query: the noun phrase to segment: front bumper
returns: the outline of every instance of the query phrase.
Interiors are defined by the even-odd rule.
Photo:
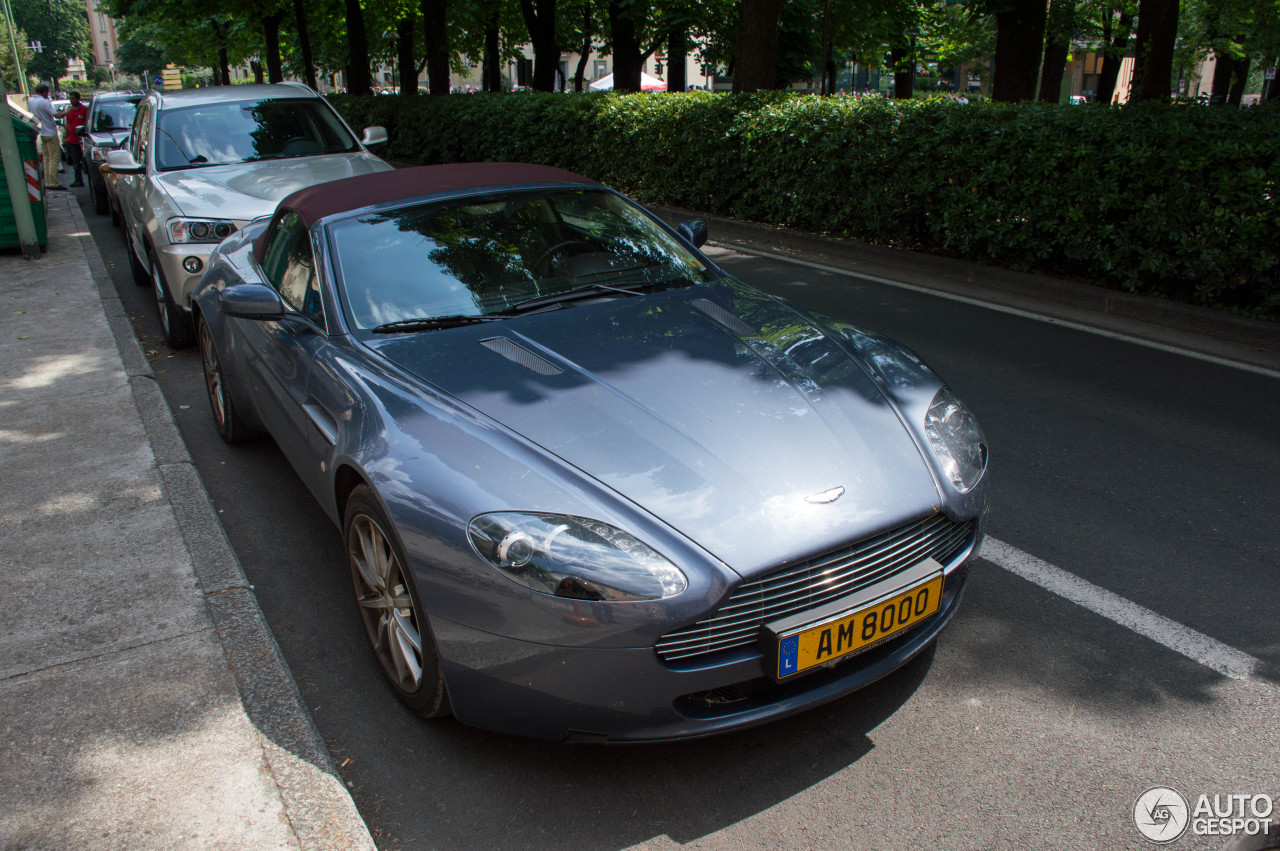
[[[184,243],[161,245],[157,259],[170,294],[176,306],[189,313],[191,308],[191,297],[208,265],[208,259],[217,245],[204,243]],[[196,258],[200,264],[197,272],[188,272],[184,267],[182,262],[188,258]]]
[[[431,620],[455,717],[463,723],[502,732],[565,741],[636,742],[696,737],[751,726],[806,710],[860,689],[904,665],[928,646],[956,613],[968,574],[968,562],[957,565],[947,573],[940,612],[887,642],[830,667],[779,683],[769,677],[764,656],[753,647],[728,651],[695,666],[677,668],[662,662],[653,648],[605,649],[540,645],[490,634],[439,617]]]

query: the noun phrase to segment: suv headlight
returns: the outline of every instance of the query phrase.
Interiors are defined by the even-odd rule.
[[[216,244],[233,234],[237,228],[233,222],[221,220],[174,218],[166,222],[170,244],[189,243],[197,243]]]
[[[988,453],[984,435],[974,416],[949,388],[944,387],[937,392],[926,414],[925,429],[931,449],[946,475],[960,493],[966,493],[980,481],[985,470]]]
[[[617,601],[653,600],[673,596],[687,589],[687,578],[670,561],[628,533],[604,523],[586,518],[561,515],[507,512],[480,515],[472,520],[467,531],[476,553],[507,578],[540,593],[574,599]]]

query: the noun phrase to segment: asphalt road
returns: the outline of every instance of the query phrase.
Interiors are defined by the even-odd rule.
[[[86,216],[216,508],[308,704],[379,845],[385,848],[757,848],[980,849],[1149,847],[1134,825],[1134,801],[1151,786],[1168,786],[1184,795],[1280,794],[1280,616],[1280,379],[775,260],[716,252],[717,260],[748,282],[898,338],[924,356],[977,412],[992,446],[990,536],[1260,661],[1251,677],[1232,679],[984,560],[977,561],[963,609],[931,653],[863,692],[793,719],[722,737],[670,745],[603,748],[529,741],[466,728],[451,720],[428,724],[406,713],[383,684],[359,627],[337,533],[269,439],[232,449],[216,436],[194,351],[171,352],[162,345],[150,292],[130,280],[118,231],[80,195]],[[1173,848],[1223,848],[1225,839],[1188,833]]]

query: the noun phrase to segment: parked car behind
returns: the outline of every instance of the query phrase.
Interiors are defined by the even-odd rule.
[[[905,347],[737,282],[699,250],[707,228],[696,219],[672,229],[626,198],[585,177],[546,166],[504,163],[423,166],[302,189],[217,247],[195,298],[197,330],[213,419],[228,443],[267,430],[344,536],[355,606],[374,655],[395,695],[417,713],[511,733],[574,741],[638,741],[701,736],[775,719],[839,698],[895,670],[929,646],[957,610],[987,504],[987,445],[978,423],[945,382]]]
[[[362,142],[324,98],[299,82],[151,92],[139,104],[127,146],[108,154],[107,161],[116,177],[115,191],[122,215],[125,244],[135,282],[153,287],[165,341],[176,349],[193,343],[189,300],[215,246],[255,218],[272,213],[280,199],[301,188],[341,178],[388,170],[392,167],[369,152],[368,147],[386,142],[386,131],[380,127],[365,128]]]
[[[81,132],[83,156],[90,198],[96,212],[100,214],[112,213],[114,221],[117,217],[101,167],[110,151],[119,149],[128,139],[138,103],[146,96],[142,91],[120,91],[116,92],[105,92],[95,95],[91,104],[87,123]]]

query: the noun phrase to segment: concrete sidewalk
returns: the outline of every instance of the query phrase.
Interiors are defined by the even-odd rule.
[[[205,493],[71,193],[49,193],[49,250],[29,263],[17,251],[0,253],[0,560],[5,579],[0,588],[0,848],[236,848],[373,849],[373,843],[310,718]]]

